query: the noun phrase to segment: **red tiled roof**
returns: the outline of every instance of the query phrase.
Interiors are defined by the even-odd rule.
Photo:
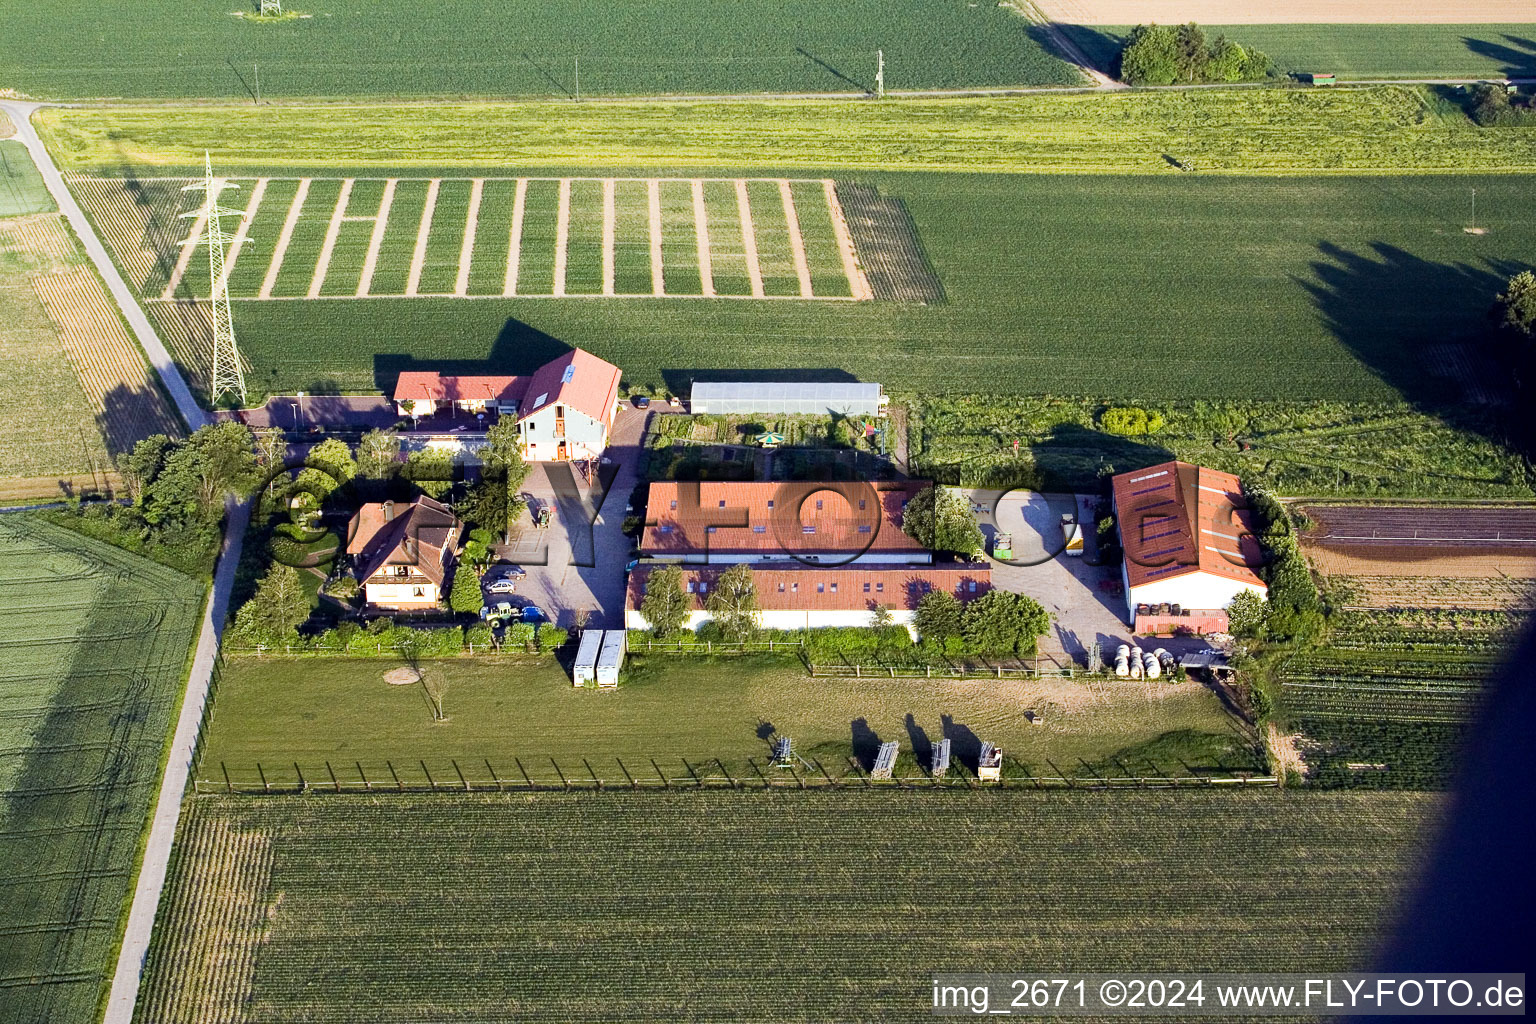
[[[391,565],[411,565],[439,586],[443,585],[452,532],[461,524],[445,506],[428,497],[420,496],[413,502],[392,502],[393,517],[386,519],[385,503],[368,503],[361,505],[349,524],[347,554],[354,556],[353,571],[364,582],[384,567]]]
[[[1115,507],[1129,582],[1132,587],[1202,571],[1239,582],[1265,586],[1254,570],[1261,564],[1261,553],[1238,477],[1231,474],[1176,461],[1114,476],[1112,481]]]
[[[779,552],[802,554],[847,553],[908,554],[927,550],[924,546],[901,531],[902,506],[929,484],[917,480],[901,483],[829,482],[689,482],[663,481],[650,484],[642,551],[652,555],[673,555],[709,551],[721,554]]]
[[[444,376],[434,371],[406,371],[399,374],[394,394],[395,402],[408,400],[463,401],[513,401],[521,403],[531,378],[527,376]]]
[[[756,587],[758,607],[764,611],[832,611],[871,610],[876,603],[901,610],[914,610],[922,596],[931,590],[947,590],[963,601],[972,600],[991,590],[990,568],[987,564],[932,566],[871,565],[824,568],[794,563],[758,563],[751,566]],[[729,566],[683,567],[682,572],[684,590],[692,586],[693,610],[704,610],[709,592]],[[625,606],[631,610],[639,610],[650,574],[662,566],[650,564],[636,567],[630,575]]]
[[[526,402],[519,405],[519,417],[523,418],[552,404],[562,404],[583,413],[599,422],[610,423],[616,405],[621,372],[619,368],[581,349],[574,349],[539,368],[529,379],[525,392]],[[572,368],[569,381],[565,380],[567,368]],[[540,403],[540,396],[548,396]]]

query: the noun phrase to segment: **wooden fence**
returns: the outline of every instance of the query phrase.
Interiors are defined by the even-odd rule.
[[[1164,774],[1153,765],[1154,775],[1106,775],[1089,768],[1089,774],[1073,776],[1059,771],[1040,773],[1013,759],[1005,759],[1003,776],[995,782],[981,782],[973,772],[955,763],[942,779],[923,772],[873,780],[854,757],[829,769],[816,758],[796,758],[793,764],[780,766],[750,758],[731,769],[720,759],[667,759],[665,767],[654,758],[627,763],[616,757],[600,774],[589,759],[524,761],[514,757],[509,764],[493,765],[490,760],[436,762],[436,771],[425,761],[374,764],[322,762],[307,769],[295,761],[279,764],[256,762],[252,771],[220,762],[216,773],[204,766],[192,785],[197,794],[350,794],[504,792],[706,789],[851,789],[874,788],[923,789],[1146,789],[1278,786],[1275,776],[1213,768],[1207,773]]]
[[[721,641],[657,641],[649,639],[642,641],[632,631],[628,638],[628,651],[634,653],[642,650],[649,652],[693,654],[743,654],[758,651],[769,652],[799,650],[804,647],[804,640],[778,640],[733,642]]]
[[[1074,678],[1075,670],[1071,665],[1030,666],[978,665],[871,665],[840,663],[807,663],[808,672],[814,677],[871,678],[943,678],[947,679],[1016,678]]]

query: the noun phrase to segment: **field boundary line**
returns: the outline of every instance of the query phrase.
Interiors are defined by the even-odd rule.
[[[836,183],[831,179],[823,179],[823,189],[831,216],[834,233],[842,259],[844,272],[848,280],[852,297],[856,300],[863,301],[873,299],[873,294],[867,279],[857,260],[857,255],[841,204],[836,193]]]
[[[478,293],[459,296],[451,293],[431,293],[421,292],[415,295],[371,293],[366,295],[344,294],[320,296],[316,301],[339,301],[429,299],[497,300],[509,297],[504,294]],[[725,299],[749,301],[804,301],[805,297],[797,294],[752,296],[748,295],[696,294],[668,292],[663,297],[669,299]],[[617,292],[610,297],[597,293],[569,293],[565,295],[517,293],[515,297],[530,299],[650,299],[659,297],[651,292]],[[307,295],[266,296],[230,295],[231,303],[311,301]],[[813,299],[818,302],[841,302],[862,301],[851,296],[815,295]],[[142,301],[150,305],[178,304],[189,300],[151,298]],[[190,301],[207,302],[208,296],[197,296]]]
[[[502,295],[508,297],[516,294],[520,264],[520,256],[528,179],[519,177],[516,181],[511,225],[509,231],[509,244],[504,284]]]
[[[341,186],[327,229],[307,293],[308,298],[319,298],[328,272],[329,266],[346,212],[354,179],[344,179]]]
[[[227,282],[241,253],[249,238],[249,230],[265,193],[268,183],[268,178],[259,178],[252,188],[249,201],[233,238],[229,252],[225,260],[223,278]]]
[[[442,179],[434,179],[429,180],[428,188],[419,225],[406,285],[405,296],[412,297],[418,294],[420,281],[426,258],[428,240]]]
[[[616,188],[615,179],[603,179],[602,188],[603,221],[602,230],[602,294],[607,298],[615,295],[615,265],[616,203],[615,194]]]
[[[559,180],[552,294],[556,297],[562,297],[566,294],[567,252],[569,234],[571,179],[564,178]]]
[[[190,265],[191,258],[197,247],[206,226],[207,217],[205,213],[200,213],[193,221],[187,237],[179,243],[180,249],[176,263],[162,293],[162,298],[168,300],[173,299],[176,291]]]
[[[764,297],[764,290],[759,256],[756,243],[755,224],[752,217],[746,179],[735,179],[735,186],[738,214],[740,222],[746,268],[752,298],[760,299]]]
[[[355,181],[383,181],[393,180],[411,182],[436,180],[444,182],[471,182],[477,179],[473,176],[442,176],[435,178],[429,175],[388,177],[383,175],[267,175],[269,181],[340,181],[350,177]],[[737,180],[772,183],[786,179],[792,183],[819,184],[823,178],[783,178],[747,175],[726,177],[638,176],[615,175],[611,178],[617,182],[646,182],[650,181],[684,183],[695,181],[732,183]],[[599,182],[609,180],[607,176],[598,175],[561,177],[555,176],[486,175],[479,179],[489,182],[512,181],[558,181],[562,180]],[[189,183],[202,179],[183,176],[138,176],[135,180],[141,182]],[[72,173],[72,180],[101,183],[120,186],[123,179]],[[225,181],[256,181],[260,174],[223,176]],[[1053,88],[1052,92],[1072,91]],[[1401,84],[1395,81],[1386,84]]]
[[[464,296],[468,294],[469,281],[473,250],[477,232],[479,211],[483,196],[483,191],[485,182],[483,178],[474,178],[472,182],[460,252],[454,291],[454,296]]]
[[[264,300],[270,298],[308,194],[310,179],[301,177],[273,252],[272,258],[257,297]]]
[[[383,241],[386,233],[388,217],[392,206],[397,179],[388,179],[385,184],[378,212],[375,219],[358,285],[355,294],[360,297],[368,295],[376,268]]]
[[[800,291],[800,297],[809,299],[814,297],[807,256],[792,193],[791,184],[788,179],[779,179],[778,185],[784,212],[791,250],[792,259]]]
[[[702,179],[692,179],[690,185],[695,224],[696,243],[701,283],[701,292],[703,297],[714,298],[715,294],[710,251],[710,242]]]
[[[652,292],[653,296],[665,296],[665,289],[662,238],[662,217],[659,188],[660,182],[651,178],[647,183],[649,249]]]

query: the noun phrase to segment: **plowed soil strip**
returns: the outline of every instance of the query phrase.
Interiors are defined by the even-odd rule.
[[[349,178],[343,180],[327,229],[307,293],[307,298],[319,298],[342,224],[353,185],[354,179]]]
[[[830,179],[824,179],[823,189],[831,216],[833,227],[845,274],[848,280],[852,297],[855,301],[867,301],[874,297],[868,281],[859,265],[853,243],[841,205],[836,193],[835,183]]]
[[[602,295],[613,296],[615,292],[615,224],[616,220],[615,201],[615,180],[605,179],[602,186],[603,219],[602,226]]]
[[[553,296],[564,296],[566,292],[566,272],[568,255],[567,251],[569,237],[571,182],[569,178],[559,180],[554,263]]]
[[[755,228],[752,218],[746,180],[736,179],[735,188],[742,235],[746,269],[751,291],[751,297],[760,299],[765,296],[760,262],[757,250]]]
[[[374,224],[356,292],[359,297],[368,295],[374,273],[377,266],[380,250],[383,243],[396,186],[396,179],[391,178],[386,181],[378,212]]]
[[[161,296],[166,301],[173,299],[190,263],[191,258],[206,228],[206,216],[201,214],[192,220],[192,226],[187,237],[180,244],[180,252],[171,275]]]
[[[697,178],[690,183],[695,225],[702,296],[714,298],[715,294],[711,261],[709,232],[707,219],[708,215],[704,197],[703,182]]]
[[[419,226],[406,286],[406,296],[414,296],[418,294],[420,282],[427,255],[427,248],[434,212],[442,180],[434,178],[429,182],[427,194]]]
[[[479,211],[484,191],[484,179],[476,178],[472,183],[463,236],[461,244],[454,294],[458,296],[468,295],[470,273],[474,244],[478,223]]]
[[[294,231],[301,215],[303,206],[308,193],[311,179],[305,178],[300,181],[278,239],[265,277],[259,292],[259,298],[270,298]]]
[[[503,295],[512,296],[516,294],[518,280],[526,197],[528,183],[527,179],[519,179],[516,183],[513,210],[509,238],[509,245]]]
[[[658,181],[652,179],[646,183],[648,203],[648,222],[652,295],[663,296],[665,291],[662,238],[662,215]]]
[[[810,272],[804,243],[789,181],[781,179],[778,183],[787,226],[792,256],[801,296],[808,299],[814,297]]]

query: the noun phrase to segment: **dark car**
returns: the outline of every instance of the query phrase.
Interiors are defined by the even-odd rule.
[[[487,575],[490,579],[520,581],[527,577],[527,572],[520,567],[514,565],[493,568]]]
[[[650,399],[645,396],[636,396],[631,399],[632,404],[635,409],[647,409],[650,403]]]

